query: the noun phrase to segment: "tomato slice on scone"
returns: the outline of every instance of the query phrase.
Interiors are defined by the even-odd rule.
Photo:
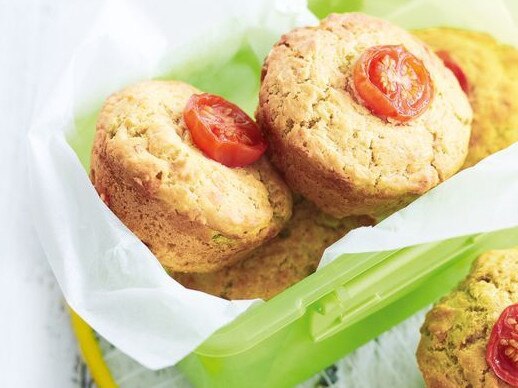
[[[493,327],[487,348],[486,361],[500,379],[513,386],[518,386],[518,304],[514,304],[505,309]]]
[[[258,160],[266,150],[267,144],[259,127],[246,113],[234,104],[221,97],[207,93],[191,95],[183,111],[184,120],[190,132],[195,145],[210,158],[229,167],[242,167],[250,164]]]
[[[434,90],[430,75],[422,61],[409,52],[401,45],[384,45],[371,47],[363,53],[353,67],[353,80],[355,93],[358,100],[375,115],[388,121],[403,123],[421,115],[429,106],[433,98]]]
[[[457,79],[463,91],[469,96],[469,91],[470,87],[468,79],[462,69],[454,59],[451,56],[448,51],[442,50],[437,50],[436,54],[443,62],[446,67],[451,70]]]

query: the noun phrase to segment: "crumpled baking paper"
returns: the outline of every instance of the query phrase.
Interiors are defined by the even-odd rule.
[[[136,1],[106,2],[85,41],[79,45],[56,90],[35,119],[29,133],[29,162],[34,221],[40,239],[54,273],[70,306],[99,333],[117,347],[147,367],[154,369],[173,365],[187,355],[216,330],[232,320],[252,305],[255,301],[229,301],[200,292],[188,290],[169,277],[149,250],[102,203],[90,182],[87,173],[67,140],[74,135],[81,112],[97,109],[109,94],[133,82],[162,75],[181,62],[188,62],[202,51],[218,50],[218,60],[223,62],[239,50],[244,41],[260,62],[280,35],[296,26],[315,23],[316,19],[307,9],[304,1],[249,0],[245,2],[200,0],[177,3],[163,0],[145,3]]]
[[[227,76],[221,92],[252,112],[255,102],[256,74],[264,57],[280,35],[296,26],[313,24],[317,21],[307,9],[303,0],[218,0],[198,0],[178,3],[162,0],[144,3],[134,0],[106,2],[94,21],[85,41],[78,46],[56,89],[36,115],[29,133],[30,194],[35,227],[54,273],[70,306],[101,335],[118,348],[148,368],[155,369],[173,365],[192,351],[215,331],[229,322],[258,301],[229,301],[200,292],[186,289],[169,277],[149,250],[109,210],[98,197],[85,170],[89,160],[89,148],[95,123],[95,112],[110,93],[136,81],[171,74],[180,74],[203,85],[213,77]],[[375,227],[356,230],[326,250],[323,263],[327,263],[342,253],[384,250],[467,234],[518,225],[518,146],[513,146],[460,173]],[[465,8],[467,3],[459,0],[396,1],[403,6],[387,17],[387,2],[365,1],[365,9],[407,27],[447,24],[490,31],[503,41],[515,43],[517,38],[515,21],[510,18],[504,1],[471,1],[462,14],[451,10]],[[220,73],[228,60],[232,59],[232,72]],[[214,74],[204,71],[204,66],[216,68]],[[415,15],[433,15],[428,18],[415,19]],[[242,86],[255,75],[248,87]]]

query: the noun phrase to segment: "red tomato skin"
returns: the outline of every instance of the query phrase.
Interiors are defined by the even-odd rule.
[[[194,143],[206,156],[228,167],[244,167],[258,160],[265,152],[267,144],[257,124],[237,106],[218,96],[204,93],[191,96],[184,109],[183,116]],[[203,112],[204,107],[213,107],[214,105],[219,109],[223,106],[225,110],[229,110],[228,117],[221,117],[223,122],[220,126],[224,135],[218,136],[213,129],[218,129],[218,125],[213,119],[219,119],[217,114],[208,118]],[[241,133],[246,139],[250,140],[251,144],[245,144],[237,139],[230,139],[224,138],[229,128],[237,133]],[[240,126],[234,122],[234,125],[224,123],[225,119],[234,117],[240,120]],[[239,134],[233,137],[239,138]]]
[[[451,56],[448,51],[441,50],[436,51],[436,55],[442,60],[444,64],[449,70],[453,72],[458,81],[461,88],[468,97],[470,93],[470,84],[468,79],[466,75],[462,69],[454,59]]]
[[[353,90],[357,100],[376,116],[388,121],[399,123],[404,123],[419,116],[427,109],[433,98],[434,90],[431,78],[423,63],[400,45],[373,46],[364,52],[353,67]],[[418,84],[421,88],[420,95],[417,102],[412,105],[402,97],[401,86],[395,84],[396,91],[389,95],[382,90],[382,86],[373,81],[376,68],[386,55],[395,61],[398,74],[404,65],[409,66],[418,79]]]
[[[518,387],[518,362],[513,361],[504,352],[511,347],[502,344],[502,341],[509,341],[513,340],[518,342],[518,304],[514,304],[506,308],[502,313],[493,327],[486,350],[486,361],[498,378],[511,385]]]

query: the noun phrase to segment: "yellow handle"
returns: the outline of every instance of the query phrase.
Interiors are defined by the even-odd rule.
[[[113,379],[110,371],[103,358],[103,356],[97,340],[91,327],[69,307],[71,319],[72,327],[79,344],[80,350],[83,358],[96,384],[99,388],[117,388],[117,385]]]

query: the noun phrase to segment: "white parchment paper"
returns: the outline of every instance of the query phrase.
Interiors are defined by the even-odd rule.
[[[231,321],[257,301],[229,301],[199,292],[186,289],[168,276],[151,253],[109,210],[100,200],[76,154],[67,141],[67,134],[75,130],[77,113],[97,106],[108,94],[130,83],[162,74],[173,65],[186,60],[224,39],[227,43],[220,56],[232,56],[245,38],[260,61],[280,34],[300,25],[315,24],[315,19],[306,8],[304,1],[291,0],[200,0],[178,3],[165,0],[146,1],[108,1],[96,18],[86,40],[77,47],[75,55],[64,71],[54,93],[43,101],[43,107],[36,115],[29,133],[29,157],[32,209],[36,229],[51,266],[70,306],[98,332],[115,346],[147,367],[155,369],[173,365],[193,350],[216,330]],[[341,253],[384,250],[461,235],[518,225],[518,146],[514,146],[487,159],[475,167],[459,174],[374,228],[363,228],[351,233],[326,251],[323,263],[327,263]],[[503,1],[492,1],[491,14],[486,9],[472,8],[485,20],[484,29],[495,28],[498,37],[511,43],[517,37],[509,30],[514,24]],[[429,6],[433,7],[435,26],[443,15],[450,15],[451,5],[461,1],[417,0],[407,4],[391,18],[403,26],[415,12],[420,14]],[[462,27],[476,28],[477,17],[462,19]],[[366,2],[373,14],[386,12],[374,2]],[[510,27],[502,28],[503,14]],[[444,24],[452,24],[454,19],[449,16]]]
[[[281,34],[296,26],[315,23],[316,19],[307,9],[304,1],[248,0],[245,6],[242,1],[202,0],[175,3],[160,0],[151,2],[127,1],[111,1],[101,10],[87,38],[77,49],[74,57],[64,72],[55,92],[36,116],[29,134],[31,192],[34,220],[40,240],[69,305],[98,332],[117,347],[147,367],[155,369],[175,364],[215,331],[233,319],[251,305],[254,301],[229,301],[200,292],[188,290],[169,277],[152,254],[100,201],[83,167],[66,139],[67,133],[74,130],[76,114],[129,83],[159,75],[175,64],[187,60],[199,50],[211,50],[211,45],[219,40],[227,42],[220,56],[232,56],[244,38],[262,61],[269,48]]]

